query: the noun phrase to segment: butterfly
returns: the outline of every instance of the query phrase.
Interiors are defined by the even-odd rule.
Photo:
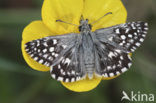
[[[87,77],[91,79],[95,76],[101,77],[105,77],[107,78],[116,76],[121,74],[125,72],[130,68],[132,64],[132,60],[129,54],[130,53],[134,52],[141,44],[144,40],[146,36],[148,28],[148,23],[142,22],[141,21],[124,23],[125,24],[119,24],[111,27],[98,29],[93,32],[91,31],[92,29],[92,25],[90,24],[88,19],[83,19],[83,17],[80,21],[79,29],[80,33],[73,33],[65,34],[54,36],[50,36],[35,40],[29,42],[25,44],[25,50],[35,61],[48,67],[50,67],[50,73],[52,77],[53,78],[59,81],[68,82],[73,82],[81,80]]]

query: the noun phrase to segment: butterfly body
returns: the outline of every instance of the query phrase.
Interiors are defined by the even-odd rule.
[[[59,36],[52,36],[39,39],[31,41],[25,44],[25,49],[28,54],[36,61],[41,64],[42,64],[51,68],[50,71],[52,78],[53,78],[59,81],[68,82],[72,82],[81,80],[86,77],[88,76],[89,79],[91,79],[95,76],[106,77],[104,78],[113,77],[119,75],[125,72],[129,69],[132,64],[130,55],[128,54],[135,51],[137,47],[139,47],[144,40],[145,37],[147,33],[148,28],[148,24],[143,22],[131,22],[123,24],[116,25],[111,27],[99,29],[93,32],[91,31],[92,27],[88,22],[87,18],[86,20],[81,20],[80,23],[79,29],[80,33],[75,33],[63,34]]]

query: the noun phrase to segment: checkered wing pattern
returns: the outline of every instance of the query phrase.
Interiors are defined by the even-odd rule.
[[[112,77],[120,74],[125,72],[129,69],[132,64],[131,62],[131,58],[129,55],[129,53],[134,52],[141,44],[144,40],[146,36],[148,28],[148,24],[143,22],[139,22],[141,21],[137,22],[131,22],[114,26],[113,27],[101,29],[97,30],[94,32],[99,42],[95,43],[96,46],[95,47],[97,51],[96,55],[95,53],[97,60],[100,61],[95,64],[97,64],[96,71],[98,75],[102,75],[104,77]]]
[[[69,34],[58,36],[51,36],[35,40],[29,42],[25,44],[25,49],[28,54],[36,61],[39,63],[51,68],[50,71],[52,78],[53,78],[59,81],[70,82],[72,82],[80,80],[83,75],[82,71],[80,69],[80,59],[81,55],[78,50],[79,46],[80,45],[76,44],[76,40],[80,37],[79,36],[78,34],[71,33],[73,34]]]

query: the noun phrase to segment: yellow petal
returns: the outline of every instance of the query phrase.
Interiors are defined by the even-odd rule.
[[[88,79],[87,79],[75,82],[71,83],[60,82],[64,85],[64,86],[70,90],[77,92],[84,92],[89,91],[95,88],[96,87],[98,87],[96,86],[100,83],[101,79],[102,78],[95,78],[90,80]]]
[[[83,8],[83,0],[44,0],[44,1],[42,9],[42,17],[43,21],[52,32],[56,34],[62,34],[74,32],[78,32],[78,27],[76,26],[70,25],[65,23],[57,22],[55,21],[59,19],[63,21],[79,25],[80,16],[81,16]]]
[[[29,65],[30,66],[34,69],[36,70],[43,71],[49,71],[49,67],[43,66],[45,65],[40,64],[32,59],[26,52],[25,49],[24,45],[28,42],[34,40],[48,36],[53,35],[51,31],[46,27],[42,21],[35,21],[31,23],[24,29],[22,36],[22,46],[21,44],[22,48],[22,52],[25,60]]]
[[[57,34],[63,34],[73,32],[78,32],[78,30],[76,26],[66,24],[58,22],[55,21],[59,19],[60,19],[66,22],[72,23],[78,25],[79,23],[80,17],[83,10],[83,14],[84,18],[87,18],[92,22],[96,20],[102,16],[106,13],[111,12],[113,12],[113,15],[109,15],[105,17],[97,23],[93,25],[93,30],[100,28],[108,27],[117,24],[124,23],[126,19],[127,13],[120,0],[98,0],[98,2],[95,0],[44,0],[44,3],[42,9],[42,17],[44,24],[41,22],[35,22],[31,23],[28,27],[26,27],[23,33],[23,37],[22,46],[23,55],[29,65],[36,70],[45,71],[49,70],[49,68],[37,63],[33,60],[25,53],[24,48],[24,44],[29,41],[47,36],[51,35],[50,32]],[[66,83],[62,82],[63,85],[67,88],[73,91],[80,92],[88,91],[94,88],[100,83],[101,79],[102,78],[95,78],[92,80],[88,80],[88,79],[72,83]],[[44,26],[46,25],[49,29],[48,29]],[[33,36],[29,34],[34,34]],[[48,30],[50,29],[51,31]],[[37,34],[36,36],[34,35]]]
[[[114,14],[110,14],[104,17],[100,20],[94,24],[91,26],[93,26],[92,30],[95,31],[96,29],[108,27],[118,24],[124,23],[126,20],[127,14],[126,10],[121,1],[122,0],[97,0],[99,1],[95,0],[85,0],[83,15],[85,19],[86,18],[89,19],[89,23],[91,23],[97,20],[101,17],[105,15],[106,13],[111,12]]]

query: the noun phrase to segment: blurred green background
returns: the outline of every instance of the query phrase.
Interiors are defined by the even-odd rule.
[[[129,71],[117,78],[112,80],[106,81],[102,81],[99,86],[95,89],[91,91],[84,93],[76,93],[68,90],[55,80],[51,79],[49,72],[39,72],[32,69],[27,65],[22,56],[21,49],[21,42],[22,32],[25,26],[29,24],[32,21],[41,19],[41,8],[43,0],[0,0],[0,103],[80,103],[130,103],[126,101],[121,102],[122,90],[129,94],[132,90],[136,93],[139,91],[146,94],[153,93],[156,97],[156,0],[123,0],[124,4],[127,9],[128,13],[128,21],[139,21],[137,20],[145,21],[149,23],[149,27],[150,29],[146,39],[142,46],[133,54],[133,65]],[[141,101],[136,103],[142,103]]]

